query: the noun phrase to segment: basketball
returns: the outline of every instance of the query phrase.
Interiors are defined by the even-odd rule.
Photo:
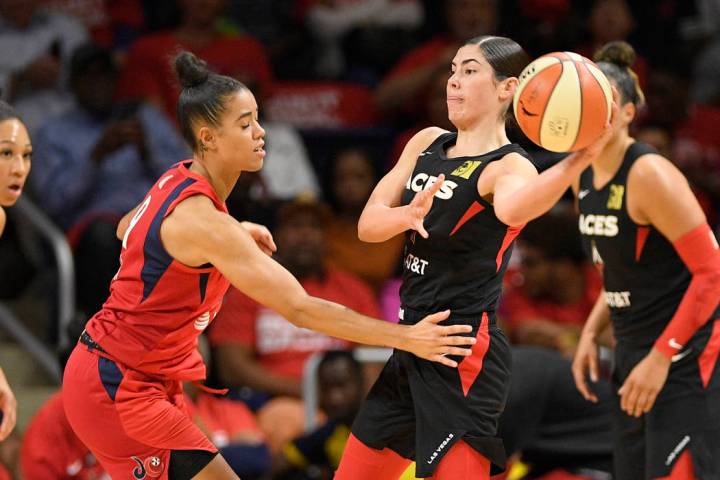
[[[513,100],[513,110],[519,125],[526,136],[535,143],[547,150],[555,152],[572,152],[588,146],[600,136],[611,115],[612,93],[610,83],[595,63],[580,55],[570,52],[555,52],[541,56],[528,65],[520,74],[518,87]]]

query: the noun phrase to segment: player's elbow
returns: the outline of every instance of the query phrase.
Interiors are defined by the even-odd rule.
[[[383,241],[382,239],[378,239],[378,237],[373,227],[373,223],[367,216],[363,214],[360,218],[358,224],[358,237],[361,241],[370,243]]]
[[[311,315],[313,297],[304,292],[295,295],[287,300],[287,304],[288,308],[287,312],[284,316],[290,323],[299,328],[308,328],[308,321]]]
[[[528,220],[524,214],[518,209],[514,208],[511,206],[498,205],[496,204],[494,208],[495,215],[500,222],[510,227],[519,227],[525,224]]]

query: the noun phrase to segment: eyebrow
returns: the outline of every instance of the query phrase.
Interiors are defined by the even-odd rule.
[[[461,66],[471,62],[474,62],[480,64],[480,63],[478,60],[474,59],[465,59],[467,60],[463,60],[460,65],[462,65]],[[456,65],[455,62],[452,62],[451,65]]]
[[[251,111],[247,111],[239,116],[236,121],[239,120],[243,119],[245,117],[250,116],[254,113]]]
[[[15,145],[16,143],[15,141],[9,140],[0,140],[0,144],[5,143],[11,144]],[[33,144],[29,143],[24,146],[26,147],[31,147],[31,145]]]

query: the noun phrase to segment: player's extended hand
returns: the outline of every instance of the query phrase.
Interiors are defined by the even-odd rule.
[[[0,441],[4,440],[10,434],[14,427],[16,422],[16,399],[1,369],[0,370],[0,410],[2,413],[2,422],[0,422]]]
[[[270,257],[273,253],[278,250],[275,244],[271,233],[265,226],[245,221],[240,223],[248,232],[261,250]]]
[[[653,347],[650,352],[632,370],[622,386],[619,390],[621,409],[629,415],[637,417],[650,411],[667,378],[672,361]]]
[[[409,228],[415,230],[424,238],[428,238],[429,235],[423,225],[424,219],[430,210],[432,206],[434,196],[439,190],[444,182],[445,177],[444,174],[440,174],[435,183],[427,189],[417,192],[410,204],[407,206],[407,210]]]
[[[410,331],[408,343],[403,349],[427,360],[438,362],[450,367],[455,367],[459,364],[446,356],[468,356],[472,354],[472,350],[462,346],[474,345],[476,341],[475,337],[462,336],[458,334],[471,332],[473,328],[469,325],[438,326],[438,323],[448,318],[450,311],[446,310],[427,316],[416,324],[409,327]]]
[[[621,102],[621,98],[619,93],[615,86],[611,86],[613,99],[611,106],[611,114],[610,121],[606,123],[603,132],[598,139],[583,149],[579,151],[577,157],[589,163],[601,153],[605,146],[619,127],[621,123],[620,106]]]
[[[586,374],[589,373],[590,380],[594,383],[598,381],[599,374],[598,363],[598,349],[594,334],[583,332],[580,337],[572,364],[572,371],[576,387],[585,399],[592,402],[597,403],[597,397],[587,385]]]

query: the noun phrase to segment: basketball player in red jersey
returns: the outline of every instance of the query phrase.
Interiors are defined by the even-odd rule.
[[[472,326],[472,335],[478,339],[471,356],[461,360],[458,369],[450,369],[402,352],[395,352],[384,368],[357,417],[335,478],[339,480],[396,480],[413,458],[416,462],[418,476],[447,480],[488,479],[490,474],[504,468],[505,451],[496,431],[509,388],[510,354],[506,338],[494,321],[503,278],[514,239],[524,224],[551,208],[568,188],[575,177],[594,159],[609,136],[609,126],[598,141],[539,175],[532,161],[520,146],[509,142],[505,129],[505,117],[518,84],[518,76],[529,61],[519,44],[508,38],[488,36],[472,39],[459,49],[453,59],[447,89],[448,114],[458,133],[432,127],[421,131],[408,142],[395,167],[378,183],[359,220],[359,235],[364,241],[381,242],[407,230],[399,323],[412,325],[437,308],[452,310],[448,323]]]
[[[2,207],[9,207],[15,204],[20,196],[31,167],[32,146],[27,128],[14,111],[7,103],[0,101],[0,236],[2,235],[6,222],[6,214]],[[2,369],[0,367],[0,418],[0,441],[4,440],[11,432],[15,425],[16,419],[16,400]]]
[[[242,171],[257,171],[263,164],[264,131],[258,123],[258,108],[252,92],[235,79],[210,73],[205,63],[185,51],[174,60],[182,90],[178,104],[178,119],[185,137],[195,152],[193,159],[179,163],[160,177],[141,204],[122,221],[117,231],[122,238],[121,266],[111,286],[111,295],[101,310],[89,321],[66,366],[63,385],[64,410],[73,429],[113,478],[157,479],[233,479],[237,477],[204,434],[192,422],[183,406],[181,381],[202,381],[206,371],[197,349],[197,338],[217,313],[229,283],[298,325],[359,343],[404,348],[419,356],[454,368],[456,362],[444,355],[466,356],[475,340],[458,334],[471,331],[467,326],[437,326],[449,313],[432,314],[415,327],[401,326],[365,317],[336,304],[308,296],[297,281],[268,255],[276,248],[266,228],[251,224],[240,224],[228,215],[224,202]]]
[[[644,98],[632,69],[635,53],[626,42],[612,42],[597,53],[594,60],[620,93],[621,111],[611,137],[601,153],[574,185],[580,212],[579,226],[584,246],[595,263],[603,272],[604,289],[584,327],[573,364],[576,385],[586,399],[596,402],[596,397],[588,387],[585,376],[588,370],[593,381],[598,377],[596,338],[610,323],[617,341],[612,382],[618,397],[614,417],[614,478],[621,480],[665,479],[684,480],[720,478],[720,371],[717,367],[720,340],[720,249],[703,213],[686,180],[677,168],[648,145],[636,141],[629,134],[629,126]]]

